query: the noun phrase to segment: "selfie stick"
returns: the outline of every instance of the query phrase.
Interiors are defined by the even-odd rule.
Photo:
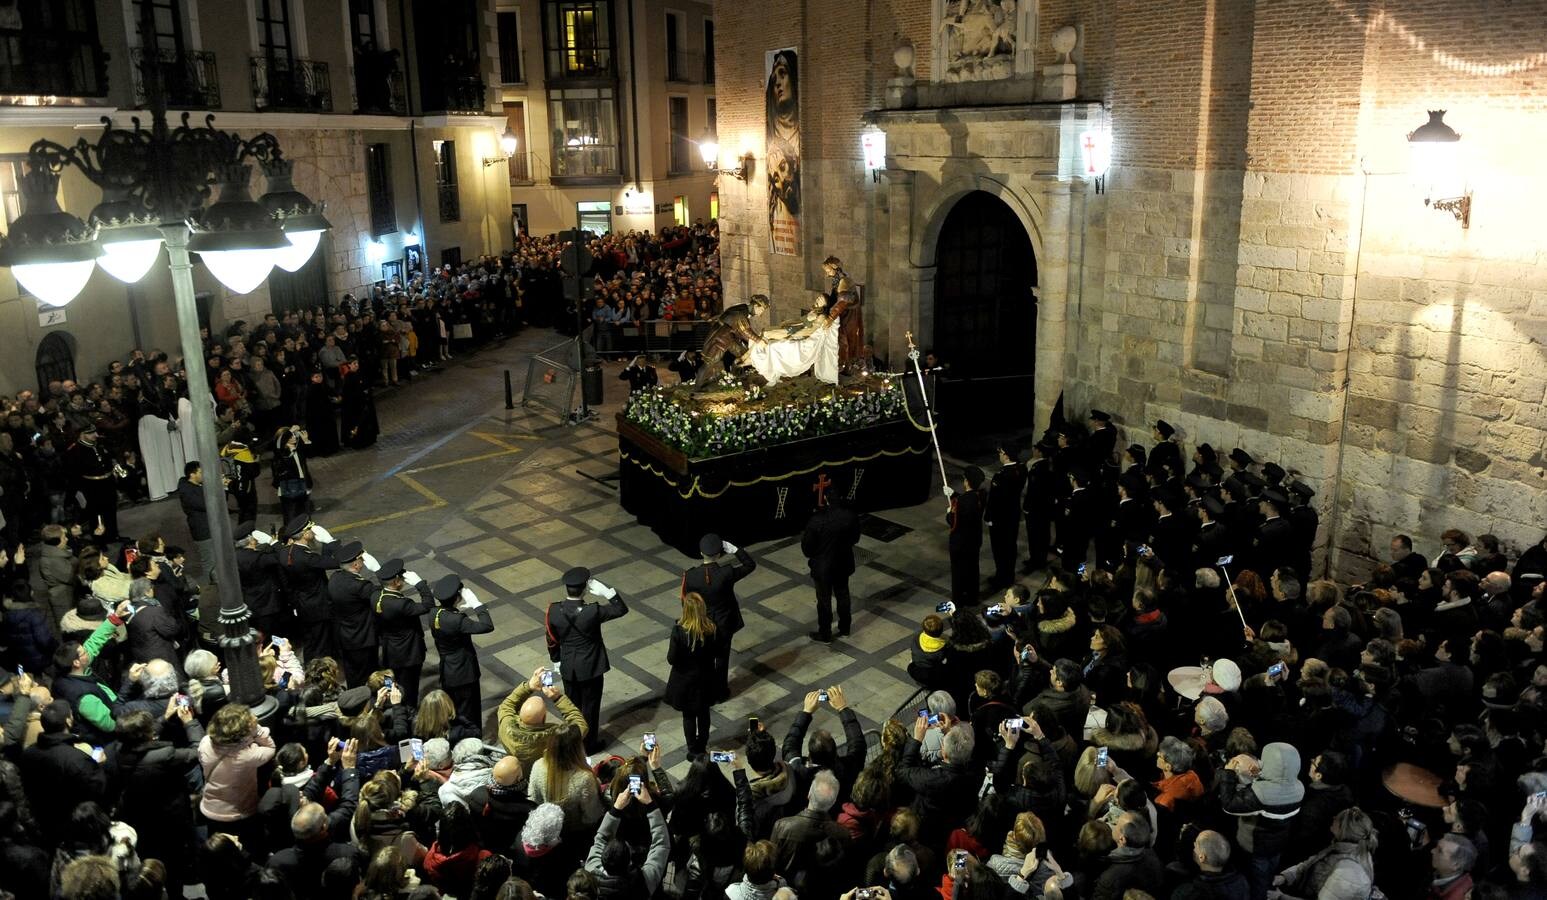
[[[1234,607],[1237,611],[1244,628],[1251,628],[1247,624],[1242,610],[1236,597],[1229,575],[1227,566],[1222,565],[1217,566],[1225,575],[1226,584]]]
[[[929,397],[920,364],[920,353],[913,341],[911,331],[904,334],[909,347],[908,356],[914,365],[915,373],[919,382],[922,402],[925,408],[930,431],[942,477],[942,486],[949,490],[950,484],[943,461],[943,456],[941,452]]]

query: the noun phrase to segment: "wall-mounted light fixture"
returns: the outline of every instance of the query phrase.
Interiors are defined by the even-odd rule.
[[[726,174],[731,175],[739,180],[746,181],[750,177],[755,157],[749,150],[738,159],[738,168],[724,169],[718,167],[720,147],[716,137],[713,133],[706,131],[703,137],[697,142],[702,159],[707,169],[716,174]]]
[[[1429,121],[1407,135],[1414,172],[1425,190],[1424,204],[1436,210],[1450,212],[1461,224],[1464,229],[1469,228],[1472,193],[1464,187],[1464,177],[1459,160],[1459,147],[1460,135],[1443,121],[1445,110],[1429,110]]]
[[[487,167],[510,160],[517,151],[519,144],[519,138],[508,124],[506,129],[499,139],[499,143],[504,156],[483,157],[483,166]]]
[[[1097,128],[1084,131],[1080,134],[1080,145],[1082,164],[1082,174],[1093,181],[1097,194],[1104,193],[1104,178],[1110,166],[1111,156],[1111,141],[1110,132],[1104,128]]]
[[[882,131],[866,131],[861,134],[861,141],[862,153],[865,167],[872,175],[873,182],[878,182],[880,172],[886,168],[886,134]]]

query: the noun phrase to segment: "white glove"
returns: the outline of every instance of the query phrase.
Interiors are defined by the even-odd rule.
[[[733,554],[738,553],[738,548],[734,545],[727,541],[722,541],[722,548],[726,553]]]
[[[251,533],[251,537],[260,545],[270,545],[274,543],[276,539],[264,532],[255,530]]]
[[[313,533],[320,542],[325,543],[332,543],[335,539],[326,529],[319,525],[313,524],[312,529]]]
[[[365,566],[372,573],[379,571],[380,565],[376,558],[368,552],[362,554]]]
[[[948,499],[954,496],[955,490],[948,486],[943,487],[944,496]]]
[[[465,607],[471,609],[475,609],[482,605],[478,600],[476,596],[470,588],[464,586],[461,590],[460,595]]]
[[[403,576],[405,581],[409,586],[416,587],[421,583],[422,579],[418,574],[412,571],[406,571]]]
[[[594,579],[592,579],[594,592],[606,599],[610,600],[616,597],[617,591]]]

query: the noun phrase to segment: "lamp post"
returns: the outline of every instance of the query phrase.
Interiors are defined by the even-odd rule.
[[[211,115],[202,127],[189,127],[187,112],[177,128],[169,128],[160,68],[148,52],[140,63],[151,119],[150,128],[115,129],[105,116],[103,132],[94,144],[81,137],[72,147],[41,139],[30,146],[22,188],[24,210],[0,250],[0,265],[10,266],[19,282],[46,304],[63,307],[83,289],[95,263],[119,280],[133,283],[150,271],[162,243],[166,247],[193,419],[194,443],[204,473],[203,488],[215,556],[213,580],[220,594],[219,635],[234,700],[251,707],[260,718],[273,711],[274,701],[265,694],[257,663],[256,640],[241,590],[215,432],[212,401],[200,337],[190,251],[198,253],[214,275],[232,290],[243,294],[261,284],[276,263],[292,271],[306,264],[328,224],[320,206],[293,189],[290,166],[272,133],[246,139],[214,128]],[[87,224],[63,210],[56,199],[61,174],[72,166],[104,191]],[[261,203],[250,198],[247,187],[253,161],[264,169],[270,186]],[[153,4],[142,4],[141,34],[154,34]],[[216,202],[204,208],[213,181],[221,187]]]

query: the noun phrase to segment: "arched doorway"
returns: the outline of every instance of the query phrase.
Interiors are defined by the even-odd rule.
[[[1015,212],[1000,198],[979,190],[967,194],[948,212],[937,241],[932,349],[948,368],[939,375],[937,398],[947,436],[958,438],[988,432],[1005,432],[1031,423],[1034,412],[1034,384],[1037,266],[1031,240]]]
[[[39,344],[35,358],[35,365],[39,386],[39,395],[46,400],[49,396],[48,385],[53,381],[76,380],[74,360],[73,338],[64,332],[54,331],[45,335]]]

